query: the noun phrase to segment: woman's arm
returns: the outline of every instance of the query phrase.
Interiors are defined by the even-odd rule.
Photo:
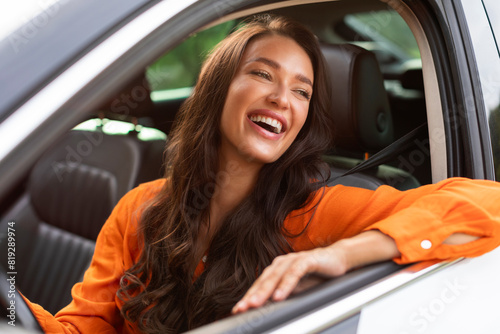
[[[294,290],[301,278],[310,273],[317,273],[332,277],[341,275],[353,268],[371,263],[392,259],[399,263],[408,263],[426,260],[449,260],[464,256],[471,257],[483,254],[497,247],[500,243],[500,183],[480,180],[450,179],[439,183],[404,192],[385,187],[373,192],[345,188],[327,193],[323,198],[307,230],[307,238],[295,238],[294,250],[307,250],[278,257],[263,273],[239,303],[234,307],[233,312],[243,312],[249,308],[263,305],[268,299],[281,300],[287,297]],[[335,222],[326,224],[325,220]]]
[[[393,239],[378,231],[368,231],[351,238],[341,240],[329,246],[300,252],[292,253],[277,257],[271,265],[267,267],[241,300],[236,304],[232,311],[234,313],[244,312],[250,308],[261,306],[269,300],[279,301],[287,298],[298,285],[300,280],[308,274],[313,273],[333,277],[342,275],[351,269],[365,264],[387,260],[399,256],[399,252]]]
[[[390,237],[377,230],[370,230],[353,237],[340,240],[329,246],[301,252],[287,254],[276,258],[271,265],[267,267],[241,300],[233,308],[233,313],[243,312],[249,309],[264,305],[268,300],[279,301],[287,298],[298,286],[300,280],[308,274],[313,273],[331,277],[340,276],[354,268],[377,262],[393,259],[401,255],[394,240]],[[457,233],[448,237],[443,243],[448,244],[461,244],[476,240],[478,237]]]

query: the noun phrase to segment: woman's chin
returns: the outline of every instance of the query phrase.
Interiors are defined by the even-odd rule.
[[[247,160],[254,163],[263,165],[272,163],[279,159],[280,155],[271,153],[265,153],[259,152],[254,154],[248,155],[248,156]]]

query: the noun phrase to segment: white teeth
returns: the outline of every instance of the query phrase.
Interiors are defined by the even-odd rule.
[[[251,121],[256,122],[260,122],[265,123],[273,127],[273,132],[277,133],[277,134],[281,133],[282,128],[282,124],[281,122],[277,120],[272,118],[259,115],[253,115],[251,116],[250,117]]]
[[[275,133],[279,133],[277,134],[281,133],[282,125],[282,124],[278,122],[277,126],[275,128]]]

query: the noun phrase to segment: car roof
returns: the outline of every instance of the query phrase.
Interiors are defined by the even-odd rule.
[[[37,0],[23,0],[25,1],[13,2],[6,2],[0,3],[0,41],[7,37],[13,32],[32,19],[43,11],[46,10],[60,0],[54,0],[44,4],[39,4]]]
[[[104,2],[96,0],[81,1],[71,0],[55,2],[52,6],[47,7],[17,29],[13,28],[19,23],[14,22],[10,23],[10,28],[15,30],[0,42],[0,73],[2,73],[0,80],[0,121],[4,119],[39,87],[49,81],[69,64],[84,54],[86,49],[97,43],[108,33],[118,27],[135,12],[139,11],[153,1],[141,0],[109,0]],[[27,15],[34,15],[25,8]]]

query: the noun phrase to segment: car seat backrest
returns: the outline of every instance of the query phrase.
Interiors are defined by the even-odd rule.
[[[29,191],[33,207],[41,220],[51,225],[94,241],[102,225],[119,199],[129,190],[133,187],[139,168],[141,153],[138,143],[133,139],[126,136],[114,136],[105,134],[101,132],[77,131],[70,131],[63,140],[57,144],[39,160],[32,172],[29,183]]]
[[[374,153],[384,148],[394,141],[393,119],[382,75],[377,61],[373,53],[360,47],[351,44],[323,45],[321,47],[327,63],[332,87],[332,110],[335,128],[335,146],[332,153],[324,158],[332,167],[332,180],[329,185],[341,184],[366,188],[374,189],[383,184],[390,184],[392,180],[398,180],[398,188],[405,189],[416,187],[420,184],[412,175],[399,169],[388,166],[380,166],[374,170],[333,179],[353,167],[360,162],[359,158],[366,153]]]
[[[145,182],[159,177],[163,152],[164,140],[141,141],[135,133],[127,135],[111,135],[100,132],[72,130],[42,155],[33,168],[29,180],[26,193],[1,220],[0,225],[12,221],[16,221],[16,237],[20,241],[16,250],[17,268],[20,277],[18,286],[25,296],[54,314],[71,301],[71,287],[81,279],[92,257],[96,238],[103,224],[120,198],[140,182]],[[5,238],[0,236],[0,247],[6,247]]]

